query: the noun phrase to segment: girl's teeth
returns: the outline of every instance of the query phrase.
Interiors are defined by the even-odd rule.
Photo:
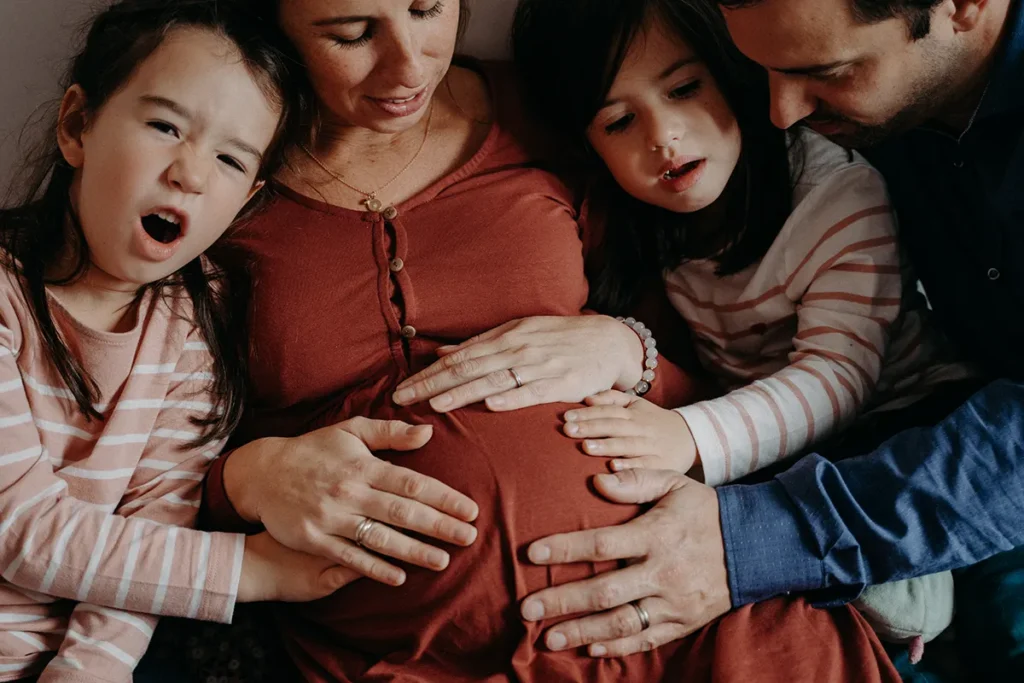
[[[178,217],[174,214],[162,212],[157,212],[157,216],[162,219],[166,221],[174,224],[178,224],[180,222]]]

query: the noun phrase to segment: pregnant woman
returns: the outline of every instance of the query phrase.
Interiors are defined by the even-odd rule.
[[[599,390],[636,388],[644,370],[644,347],[634,330],[606,316],[582,315],[588,291],[583,266],[586,239],[573,195],[557,178],[539,169],[512,79],[501,68],[452,57],[465,7],[455,0],[268,0],[265,10],[290,38],[304,62],[313,91],[310,137],[296,145],[269,210],[233,238],[253,266],[255,287],[250,319],[252,370],[249,409],[232,451],[215,465],[207,484],[207,512],[222,528],[266,527],[281,543],[336,558],[370,576],[315,604],[281,608],[282,637],[307,681],[604,681],[713,680],[744,681],[898,681],[869,629],[850,608],[819,612],[799,600],[779,601],[728,615],[689,639],[626,658],[591,659],[584,651],[551,652],[542,643],[546,622],[525,624],[518,604],[532,592],[617,567],[615,562],[539,567],[525,559],[526,544],[549,534],[618,524],[638,514],[640,508],[608,503],[590,489],[590,480],[605,464],[584,454],[559,432],[567,404],[551,404],[510,412],[491,412],[479,404],[440,414],[426,403],[402,408],[392,398],[398,384],[437,360],[437,350],[521,317],[560,316],[551,323],[576,352],[508,374],[515,382],[555,381],[567,367],[589,367],[588,386],[573,402]],[[678,405],[693,391],[681,371],[662,361],[648,398]]]

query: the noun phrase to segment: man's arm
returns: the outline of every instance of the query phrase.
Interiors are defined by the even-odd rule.
[[[753,486],[729,486],[717,490],[733,607],[796,591],[814,591],[822,605],[853,600],[865,586],[967,566],[1024,543],[1024,384],[1001,380],[987,386],[935,427],[912,429],[895,436],[872,453],[835,464],[813,454],[770,482]]]

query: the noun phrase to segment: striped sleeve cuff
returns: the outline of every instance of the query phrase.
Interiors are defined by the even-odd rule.
[[[726,458],[723,441],[718,435],[708,413],[701,403],[698,403],[676,409],[686,422],[692,434],[701,462],[705,483],[709,486],[716,487],[726,482],[727,478]]]

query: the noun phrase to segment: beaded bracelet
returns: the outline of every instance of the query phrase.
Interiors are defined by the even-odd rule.
[[[658,353],[655,340],[650,330],[642,323],[631,317],[617,317],[616,319],[631,328],[639,337],[645,349],[644,371],[640,380],[633,388],[626,391],[626,395],[637,396],[642,396],[650,390],[655,377],[654,369],[658,367]]]

